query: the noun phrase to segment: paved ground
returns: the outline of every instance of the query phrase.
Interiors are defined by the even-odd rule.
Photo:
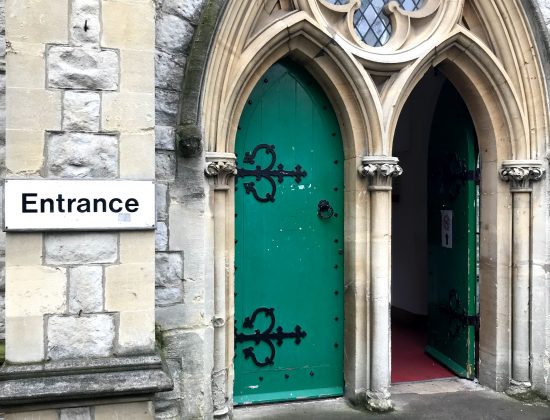
[[[522,403],[503,394],[494,392],[472,382],[458,379],[451,379],[419,383],[401,384],[392,387],[392,399],[395,405],[395,411],[387,414],[378,414],[355,410],[347,405],[343,399],[321,400],[257,406],[236,409],[234,417],[237,420],[259,419],[264,420],[353,420],[377,417],[383,420],[405,419],[440,420],[454,419],[469,420],[550,420],[550,405],[544,402]]]

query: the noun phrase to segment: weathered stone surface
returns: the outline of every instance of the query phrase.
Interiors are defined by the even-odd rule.
[[[178,111],[179,107],[179,92],[157,88],[156,91],[155,103],[156,111],[156,124],[162,126],[175,126],[177,122]]]
[[[155,418],[158,420],[179,420],[183,418],[181,415],[181,407],[182,403],[181,400],[173,400],[155,399]]]
[[[155,304],[158,306],[163,306],[181,303],[183,299],[183,292],[181,287],[173,287],[169,288],[157,287],[155,290]]]
[[[2,291],[0,294],[0,340],[4,340],[5,338],[5,299],[4,294]]]
[[[165,126],[155,126],[155,148],[162,150],[175,150],[175,130],[173,127]]]
[[[79,407],[76,408],[61,409],[59,415],[59,420],[91,420],[91,412],[89,407]]]
[[[67,309],[67,277],[66,270],[61,267],[52,267],[40,265],[33,266],[8,266],[6,270],[6,276],[8,280],[12,279],[6,291],[6,316],[13,318],[18,317],[22,318],[36,316],[41,318],[43,314],[52,314],[65,313]]]
[[[540,9],[545,23],[549,28],[550,26],[550,0],[538,0],[539,6],[540,4]]]
[[[154,409],[152,401],[142,401],[144,402],[122,403],[96,406],[94,412],[94,420],[110,420],[121,419],[144,420],[151,420],[154,416]]]
[[[118,138],[114,135],[75,133],[53,133],[48,136],[47,143],[47,169],[50,176],[74,178],[115,178],[118,174]]]
[[[158,87],[170,90],[180,91],[184,73],[185,65],[185,57],[180,57],[161,51],[156,51],[155,56],[155,85]]]
[[[165,253],[156,253],[155,258],[156,265],[155,280],[156,285],[160,287],[181,287],[184,275],[183,270],[183,254],[179,252]]]
[[[79,46],[87,44],[99,45],[99,38],[101,30],[100,21],[100,0],[73,0],[71,6],[71,10],[69,34],[71,44]]]
[[[182,2],[181,0],[164,0],[162,10],[167,13],[173,14],[185,18],[193,23],[197,23],[199,19],[203,4],[205,3],[204,0],[187,0]]]
[[[105,92],[102,96],[102,129],[105,130],[132,133],[140,131],[150,131],[150,150],[153,151],[154,145],[154,138],[153,131],[155,123],[154,118],[154,108],[155,96],[153,92]]]
[[[0,258],[0,292],[4,291],[5,289],[5,262],[4,258]]]
[[[48,318],[47,325],[47,348],[48,356],[52,359],[74,358],[85,357],[106,357],[112,354],[115,335],[115,326],[113,316],[106,314],[99,314],[76,317],[70,316],[53,316]]]
[[[201,374],[204,364],[204,357],[203,353],[205,348],[205,339],[206,329],[198,329],[196,330],[178,330],[168,331],[163,333],[163,345],[165,357],[176,359],[185,357],[185,364],[184,368],[186,373],[191,374]]]
[[[8,413],[5,418],[2,414],[0,418],[3,420],[36,420],[34,419],[43,420],[58,420],[59,418],[57,410],[44,410],[28,412],[12,413]]]
[[[213,333],[211,328],[204,328],[191,331],[184,331],[180,330],[167,332],[163,334],[163,340],[166,357],[171,358],[179,358],[184,357],[184,363],[182,363],[181,388],[181,396],[184,401],[183,408],[182,418],[204,418],[205,414],[205,410],[209,409],[208,405],[211,404],[211,389],[209,372],[211,372],[212,366],[212,357],[208,350],[213,345],[212,336]],[[200,398],[196,397],[200,394]]]
[[[163,221],[167,219],[168,215],[168,209],[167,194],[168,186],[165,184],[157,183],[155,187],[156,195],[156,217],[158,221]]]
[[[72,131],[99,131],[100,117],[100,94],[92,92],[80,92],[66,91],[64,95],[63,108],[63,113],[62,126],[63,130]]]
[[[157,307],[155,311],[156,315],[156,322],[163,331],[181,328],[189,328],[195,326],[204,326],[208,321],[206,320],[204,311],[198,305],[184,304],[178,304],[170,306],[162,307]]]
[[[179,357],[181,358],[168,359],[165,361],[171,376],[174,383],[174,388],[170,391],[165,392],[157,394],[156,397],[161,400],[174,400],[180,398],[181,392],[181,373],[182,367],[180,361],[183,358]]]
[[[151,310],[127,311],[120,312],[119,317],[118,342],[116,350],[118,354],[150,354],[154,352],[155,346],[155,328],[154,311],[151,307]]]
[[[59,233],[45,235],[45,260],[47,264],[61,265],[66,264],[110,263],[115,262],[117,258],[118,250],[118,235],[114,233]]]
[[[156,29],[156,48],[171,53],[182,53],[187,50],[193,35],[194,29],[191,24],[179,16],[168,14],[164,14],[157,20]]]
[[[154,231],[125,231],[120,233],[119,246],[120,262],[121,264],[132,263],[154,263]]]
[[[156,180],[173,180],[176,175],[176,157],[174,153],[168,153],[157,153],[155,157],[156,169]]]
[[[102,1],[102,26],[101,45],[110,48],[116,48],[122,50],[147,50],[151,51],[154,47],[155,41],[155,16],[153,2],[149,0],[134,0],[130,1]]]
[[[11,365],[4,364],[0,369],[0,405],[3,407],[33,400],[38,402],[43,401],[50,403],[54,401],[60,401],[66,403],[68,399],[81,400],[92,400],[104,397],[114,398],[118,396],[148,394],[170,390],[173,385],[171,380],[156,356],[142,356],[133,358],[125,357],[67,359],[37,364]],[[134,413],[120,411],[109,407],[99,418],[96,405],[95,420],[104,419],[138,419]],[[115,417],[103,417],[110,413]],[[149,415],[148,420],[153,417]],[[154,359],[154,363],[149,363]]]
[[[132,263],[112,265],[105,268],[105,309],[108,311],[150,311],[151,315],[151,321],[150,326],[144,318],[142,326],[142,331],[148,333],[154,322],[152,316],[154,305],[154,264],[151,258],[151,262]]]
[[[42,315],[38,316],[6,317],[6,361],[13,363],[24,363],[41,362],[44,358],[44,320]],[[0,399],[3,395],[0,389]],[[2,384],[0,380],[0,388]]]
[[[158,251],[166,251],[168,248],[168,229],[166,223],[162,222],[158,222],[156,226],[155,239],[155,249]]]
[[[177,149],[180,155],[186,158],[200,157],[203,150],[202,134],[200,128],[195,124],[185,124],[178,126],[176,133],[176,139]]]
[[[52,46],[48,52],[47,85],[51,88],[80,89],[95,90],[117,90],[119,83],[119,58],[117,52],[113,50],[102,50],[78,47]]]
[[[77,313],[81,311],[85,313],[96,312],[100,312],[103,307],[103,268],[100,266],[81,266],[69,269],[69,309],[71,313]]]

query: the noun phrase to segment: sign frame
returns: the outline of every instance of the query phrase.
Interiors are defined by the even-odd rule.
[[[91,231],[115,231],[154,230],[156,226],[155,180],[95,179],[28,179],[14,178],[4,180],[2,217],[2,228],[4,232]],[[78,200],[89,200],[88,211],[79,211],[87,208],[84,201]],[[24,199],[22,194],[28,194]]]

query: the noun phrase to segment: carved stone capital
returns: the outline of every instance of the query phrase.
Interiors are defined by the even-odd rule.
[[[377,156],[366,156],[362,158],[361,166],[358,169],[359,173],[364,177],[368,177],[370,182],[369,190],[392,190],[392,179],[399,176],[403,173],[403,168],[398,164],[399,160],[395,157]]]
[[[231,178],[237,174],[237,169],[235,161],[235,155],[231,153],[207,152],[206,155],[206,162],[205,175],[208,177],[213,179],[214,183],[214,190],[229,190],[229,183]]]
[[[544,162],[535,160],[508,160],[502,162],[502,167],[499,172],[502,180],[510,183],[510,190],[514,192],[531,191],[532,181],[537,181],[542,179],[545,173]]]

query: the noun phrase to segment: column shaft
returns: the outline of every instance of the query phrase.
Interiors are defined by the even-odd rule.
[[[531,273],[530,269],[531,251],[531,198],[532,190],[531,185],[533,181],[539,181],[545,174],[545,163],[541,161],[529,160],[509,160],[502,162],[502,167],[500,171],[500,176],[503,181],[509,182],[513,200],[512,217],[512,300],[511,304],[512,352],[511,381],[512,386],[529,386],[531,379],[530,369],[531,343],[530,307],[531,303],[530,294],[530,283]]]
[[[212,394],[214,413],[214,417],[225,417],[229,414],[228,397],[227,322],[228,315],[227,308],[227,271],[229,266],[227,246],[227,195],[230,190],[229,184],[232,177],[236,174],[235,155],[227,153],[219,153],[211,152],[206,155],[207,165],[205,171],[206,176],[213,179],[214,206],[213,210],[214,222],[214,318],[213,322],[214,332],[214,345],[212,383]]]
[[[390,339],[390,298],[391,294],[390,283],[391,237],[391,191],[383,190],[376,190],[371,192],[371,256],[370,261],[371,271],[371,315],[372,319],[371,330],[371,380],[370,389],[375,392],[387,393],[390,385],[390,358],[391,350]]]
[[[530,332],[529,318],[530,296],[530,270],[529,266],[530,252],[530,192],[518,191],[513,193],[513,215],[512,288],[512,379],[518,382],[530,382]]]
[[[367,156],[362,158],[362,164],[359,169],[359,173],[369,179],[370,202],[371,206],[370,223],[370,257],[368,262],[370,269],[370,312],[369,316],[370,340],[370,382],[367,394],[368,404],[371,409],[378,411],[386,411],[391,409],[393,405],[390,399],[389,389],[391,381],[391,336],[390,332],[391,266],[391,201],[392,179],[402,174],[403,170],[398,164],[398,159],[394,157],[380,156]]]

